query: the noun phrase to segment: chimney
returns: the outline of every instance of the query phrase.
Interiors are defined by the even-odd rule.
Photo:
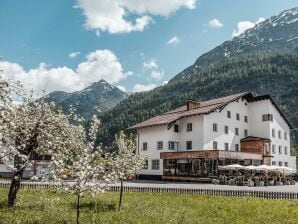
[[[187,100],[187,111],[188,111],[199,108],[200,106],[200,102],[193,100]]]

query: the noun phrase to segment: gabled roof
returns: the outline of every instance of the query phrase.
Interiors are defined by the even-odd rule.
[[[196,109],[188,110],[186,105],[175,109],[160,115],[154,117],[130,127],[130,129],[136,129],[146,127],[161,125],[167,125],[176,121],[182,118],[190,116],[204,114],[208,114],[216,110],[217,109],[222,109],[228,104],[244,96],[250,96],[251,94],[252,93],[243,92],[245,93],[241,93],[223,97],[206,101],[198,102],[200,106]]]
[[[290,128],[294,128],[293,127],[273,100],[269,95],[265,95],[254,97],[251,93],[247,92],[242,92],[244,93],[240,93],[223,97],[200,102],[196,101],[191,101],[198,103],[199,106],[195,109],[187,110],[187,105],[182,106],[175,109],[149,119],[135,125],[128,129],[136,129],[140,128],[156,126],[161,125],[170,125],[174,123],[178,120],[185,117],[204,114],[208,114],[213,112],[217,110],[222,111],[226,105],[239,99],[243,97],[249,102],[252,102],[269,99],[289,126]]]

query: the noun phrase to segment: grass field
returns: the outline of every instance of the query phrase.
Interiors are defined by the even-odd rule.
[[[117,211],[118,194],[114,193],[107,193],[94,198],[90,197],[85,197],[82,199],[81,224],[96,223],[146,223],[154,224],[179,223],[183,224],[194,223],[242,224],[253,223],[268,223],[272,224],[289,223],[298,224],[298,201],[249,198],[217,197],[171,194],[137,193],[124,193],[124,206],[121,212]],[[7,189],[0,189],[0,224],[62,224],[75,223],[76,217],[76,213],[75,204],[76,200],[75,196],[44,190],[22,190],[19,192],[17,205],[14,209],[8,209],[6,205],[7,193]]]

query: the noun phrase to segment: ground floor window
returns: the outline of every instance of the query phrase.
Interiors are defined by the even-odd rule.
[[[148,160],[145,160],[144,163],[143,169],[148,169]]]
[[[276,165],[276,161],[272,161],[272,165]]]
[[[191,150],[192,148],[192,141],[187,141],[186,144],[186,148],[187,150]]]
[[[154,159],[153,161],[152,159],[151,168],[153,170],[159,170],[160,162],[158,159]]]
[[[239,151],[239,144],[235,144],[235,151]]]
[[[217,141],[213,141],[213,149],[217,150]]]
[[[288,167],[288,162],[283,163],[285,164],[285,167]]]

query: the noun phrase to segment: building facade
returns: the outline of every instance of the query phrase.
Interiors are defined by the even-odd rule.
[[[132,128],[137,130],[137,138],[138,152],[146,156],[146,164],[144,168],[140,173],[140,178],[157,179],[168,179],[191,178],[218,176],[218,165],[225,165],[234,163],[238,163],[244,165],[262,165],[260,164],[286,166],[296,169],[296,158],[290,155],[290,133],[291,125],[269,95],[255,97],[250,93],[241,93],[233,95],[202,102],[188,100],[186,105],[178,108],[135,125]]]

